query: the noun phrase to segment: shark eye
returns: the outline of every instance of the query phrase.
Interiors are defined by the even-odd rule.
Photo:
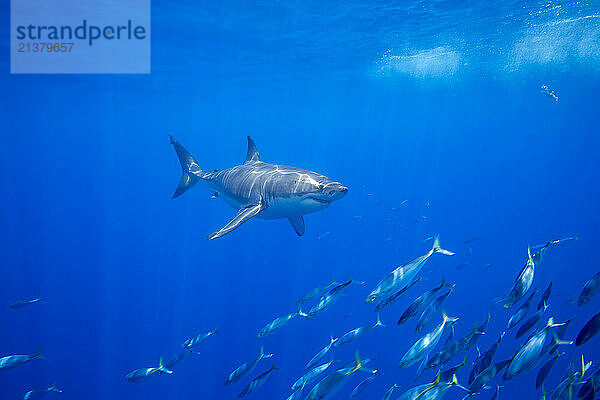
[[[318,184],[317,186],[317,190],[319,191],[323,191],[324,187],[324,185],[322,184]]]

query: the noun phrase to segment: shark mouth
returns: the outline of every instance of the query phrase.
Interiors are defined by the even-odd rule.
[[[311,197],[313,196],[309,197],[311,199],[320,203],[327,204],[328,204],[331,202],[329,201],[315,197]]]

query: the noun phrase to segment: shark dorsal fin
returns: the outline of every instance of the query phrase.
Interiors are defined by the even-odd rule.
[[[244,163],[248,163],[253,162],[260,161],[259,154],[259,153],[253,140],[249,135],[247,138],[248,142],[248,146],[247,155],[246,159]]]

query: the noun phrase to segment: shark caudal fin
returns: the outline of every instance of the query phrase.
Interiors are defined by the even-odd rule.
[[[172,197],[175,198],[182,194],[198,182],[203,172],[197,162],[193,157],[173,136],[169,135],[170,141],[174,148],[179,159],[182,170],[182,175],[179,183]]]

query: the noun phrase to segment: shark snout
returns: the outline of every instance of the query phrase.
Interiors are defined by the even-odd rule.
[[[326,186],[326,192],[331,196],[333,200],[336,200],[341,198],[346,195],[347,191],[348,193],[348,188],[340,183],[335,182]]]

